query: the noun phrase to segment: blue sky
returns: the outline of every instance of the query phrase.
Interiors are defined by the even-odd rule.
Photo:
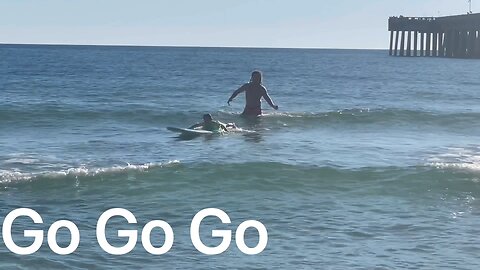
[[[467,0],[273,0],[140,0],[136,1],[116,0],[0,0],[0,43],[71,44],[157,45],[178,46],[214,46],[259,47],[344,48],[386,48],[388,44],[387,20],[389,16],[431,16],[461,14],[466,13],[468,8]],[[476,1],[473,0],[473,11],[476,12]]]

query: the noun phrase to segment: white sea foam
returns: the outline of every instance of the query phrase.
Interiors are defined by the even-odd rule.
[[[427,165],[437,168],[444,169],[453,169],[475,171],[480,171],[480,147],[476,146],[476,147],[465,148],[455,147],[447,148],[446,153],[436,155],[429,158]]]
[[[442,169],[456,169],[463,170],[480,171],[480,164],[459,163],[449,163],[441,162],[438,162],[434,163],[430,163],[427,165]]]
[[[23,172],[11,170],[0,170],[0,184],[4,184],[24,181],[28,181],[43,177],[50,178],[60,178],[68,176],[72,176],[76,177],[83,176],[95,176],[101,174],[112,174],[121,173],[129,171],[146,171],[153,168],[166,167],[181,163],[177,160],[162,163],[129,164],[125,165],[117,165],[109,167],[92,168],[84,167],[75,167],[63,170],[38,172],[38,173]]]

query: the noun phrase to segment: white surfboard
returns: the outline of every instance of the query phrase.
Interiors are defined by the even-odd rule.
[[[168,130],[174,132],[187,135],[209,135],[214,134],[214,132],[205,130],[190,129],[182,128],[171,127],[167,127]]]

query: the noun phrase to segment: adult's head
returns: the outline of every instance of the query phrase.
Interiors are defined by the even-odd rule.
[[[260,71],[256,70],[257,71],[253,71],[251,75],[251,79],[250,82],[257,84],[262,84],[262,73]]]

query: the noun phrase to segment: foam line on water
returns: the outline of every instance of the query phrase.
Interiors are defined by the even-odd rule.
[[[480,146],[471,146],[469,147],[450,147],[445,150],[445,152],[436,155],[429,158],[427,165],[440,169],[445,169],[466,170],[476,172],[480,172]]]
[[[70,176],[78,177],[81,176],[95,176],[101,174],[116,174],[131,171],[146,171],[150,169],[175,165],[181,162],[177,160],[173,160],[168,162],[162,163],[129,164],[125,165],[117,165],[109,167],[93,168],[83,167],[75,167],[63,170],[55,171],[48,171],[37,173],[22,172],[7,170],[0,170],[0,184],[5,184],[26,181],[31,181],[37,178],[60,178]]]

